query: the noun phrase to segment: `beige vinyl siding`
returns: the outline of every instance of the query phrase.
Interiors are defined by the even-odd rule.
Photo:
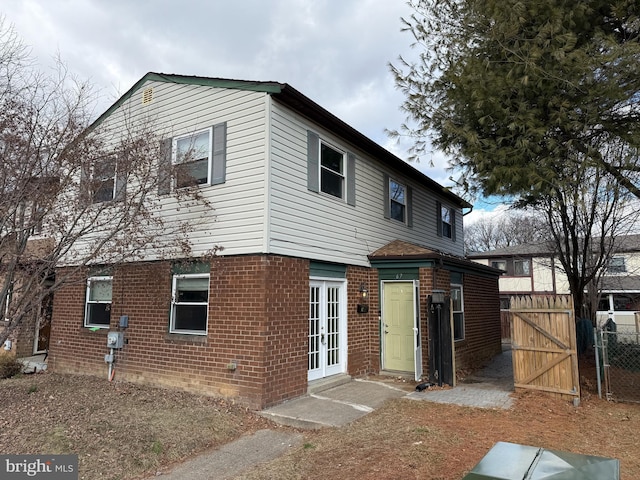
[[[415,181],[400,175],[316,125],[310,123],[274,100],[272,104],[271,169],[272,178],[269,252],[333,262],[362,265],[368,265],[367,255],[391,241],[399,239],[462,256],[462,216],[460,210],[456,211],[457,243],[437,236],[436,219],[436,197]],[[307,190],[307,129],[317,132],[322,139],[345,151],[350,151],[356,155],[356,207],[350,206],[344,201],[325,194]],[[384,173],[411,187],[413,194],[413,228],[393,220],[384,218],[384,196],[383,185]]]
[[[224,256],[259,252],[263,248],[266,153],[266,93],[255,92],[159,82],[148,82],[105,121],[109,125],[120,125],[126,116],[133,118],[140,116],[152,119],[161,138],[170,138],[227,122],[226,182],[222,184],[210,186],[200,185],[200,190],[210,203],[210,209],[202,205],[191,206],[179,205],[173,195],[161,196],[161,214],[166,222],[174,225],[180,222],[189,221],[192,229],[187,236],[191,242],[194,256],[203,255],[215,245],[222,246]],[[153,101],[147,105],[141,105],[142,92],[149,87],[153,88]],[[155,259],[155,252],[150,251],[145,259]]]

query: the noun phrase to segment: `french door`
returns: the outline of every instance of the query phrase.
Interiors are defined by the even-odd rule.
[[[346,362],[346,282],[329,280],[310,280],[309,314],[308,353],[308,380],[310,381],[345,372]]]

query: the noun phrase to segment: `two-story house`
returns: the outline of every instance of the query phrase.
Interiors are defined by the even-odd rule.
[[[463,211],[471,205],[384,149],[287,84],[147,73],[97,121],[117,130],[124,115],[158,119],[158,128],[165,132],[158,166],[177,164],[179,174],[162,179],[158,193],[165,218],[194,218],[190,240],[193,260],[186,264],[179,258],[157,258],[150,251],[146,258],[115,266],[101,265],[87,270],[85,282],[71,283],[55,295],[49,357],[50,367],[59,372],[95,374],[237,398],[259,409],[303,394],[316,382],[333,378],[387,372],[420,378],[429,366],[429,299],[435,289],[451,299],[451,347],[456,367],[464,367],[500,352],[498,270],[463,259]],[[212,204],[204,211],[182,205],[176,192],[188,187],[187,176]],[[123,332],[114,342],[113,357],[106,357],[108,331]],[[117,193],[117,168],[109,170]],[[216,245],[224,248],[212,257],[206,255]],[[115,195],[106,191],[106,202]]]
[[[501,308],[506,311],[509,307],[509,298],[514,295],[559,294],[570,294],[569,285],[562,266],[553,253],[552,245],[545,243],[539,243],[507,247],[486,252],[469,254],[468,258],[479,263],[499,269],[504,272],[499,281]],[[609,260],[599,285],[600,297],[596,321],[600,328],[609,318],[613,318],[619,330],[634,332],[640,331],[636,314],[640,309],[640,235],[628,235],[618,237],[615,252]]]

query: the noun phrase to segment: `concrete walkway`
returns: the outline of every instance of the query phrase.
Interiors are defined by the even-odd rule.
[[[160,478],[164,480],[222,480],[231,479],[250,468],[274,459],[284,454],[287,450],[297,447],[302,444],[303,438],[302,434],[284,432],[272,430],[261,430],[250,436],[243,437],[214,451],[202,454],[175,467],[170,472],[165,474],[160,472],[150,478]]]
[[[514,391],[512,357],[510,346],[503,346],[503,352],[492,359],[488,365],[471,376],[466,378],[454,388],[449,389],[425,390],[421,392],[413,392],[405,397],[414,400],[420,400],[461,405],[482,408],[494,408],[509,409],[513,403],[510,394]]]
[[[408,392],[385,383],[358,379],[347,383],[299,398],[291,400],[259,412],[264,416],[277,423],[299,428],[314,429],[325,427],[338,427],[349,423],[380,407],[388,400],[405,396]]]
[[[495,357],[489,365],[464,381],[454,388],[408,392],[385,382],[357,379],[263,410],[260,414],[278,423],[304,429],[314,429],[343,426],[381,407],[386,401],[396,398],[407,398],[413,400],[456,404],[482,408],[510,408],[513,383],[510,349],[505,349],[502,354]],[[148,478],[161,478],[165,480],[192,480],[231,479],[248,469],[273,459],[302,444],[304,438],[300,433],[271,430],[261,430],[250,436],[243,437],[214,451],[202,454],[177,466],[168,474],[160,473]]]

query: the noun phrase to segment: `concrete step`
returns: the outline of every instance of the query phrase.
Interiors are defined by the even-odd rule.
[[[352,381],[352,377],[347,374],[340,374],[327,377],[309,382],[307,392],[309,394],[316,394],[329,389],[348,383]]]

